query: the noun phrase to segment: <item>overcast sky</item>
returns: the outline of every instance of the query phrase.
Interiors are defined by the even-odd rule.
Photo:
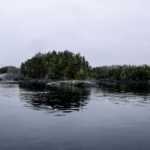
[[[79,52],[86,57],[92,66],[97,66],[117,64],[150,64],[150,0],[0,0],[0,66],[11,65],[20,66],[21,62],[31,57],[38,52],[47,52],[53,50],[61,51],[66,49],[75,52]]]

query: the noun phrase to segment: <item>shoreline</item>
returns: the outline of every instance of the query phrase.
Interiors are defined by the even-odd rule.
[[[122,81],[120,80],[96,80],[97,84],[111,85],[124,84],[136,84],[134,85],[141,84],[150,85],[150,81],[143,81],[129,80]]]
[[[33,86],[54,87],[72,86],[81,87],[97,87],[99,85],[109,85],[107,86],[116,85],[122,84],[133,85],[139,85],[141,84],[146,85],[150,85],[150,81],[133,81],[135,80],[130,81],[126,81],[112,80],[93,80],[95,79],[87,80],[52,80],[36,79],[25,79],[23,80],[14,81],[12,80],[1,80],[0,83],[18,83],[22,86],[31,86],[29,85]]]

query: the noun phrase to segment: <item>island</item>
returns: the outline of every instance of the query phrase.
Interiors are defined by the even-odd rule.
[[[20,68],[18,68],[11,66],[0,68],[0,80],[17,80],[22,84],[32,84],[36,86],[39,84],[41,85],[52,86],[65,86],[63,85],[72,86],[87,87],[91,86],[95,86],[98,84],[107,84],[130,83],[135,84],[139,83],[150,84],[150,66],[146,65],[134,66],[136,65],[115,65],[111,66],[91,67],[91,66],[84,56],[81,56],[80,53],[75,54],[67,50],[63,51],[54,51],[46,53],[38,53],[30,59],[29,59],[21,64]]]

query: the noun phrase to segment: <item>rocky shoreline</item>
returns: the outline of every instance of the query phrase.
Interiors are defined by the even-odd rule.
[[[96,87],[97,85],[97,84],[91,81],[85,80],[87,81],[83,80],[70,80],[54,81],[38,80],[30,79],[32,80],[23,80],[19,81],[20,86],[29,87],[29,86],[32,87],[30,86],[37,87],[35,86],[40,87],[82,87],[86,88],[87,87]]]
[[[67,80],[65,81],[61,81],[51,82],[47,83],[47,86],[54,87],[73,87],[71,86],[80,87],[95,87],[98,85],[96,83],[89,81],[88,81],[80,80],[82,81],[78,80]]]
[[[24,79],[26,80],[12,81],[0,81],[0,83],[20,83],[18,84],[22,87],[38,87],[36,88],[42,87],[46,88],[47,87],[82,87],[80,88],[96,87],[100,85],[109,85],[107,86],[122,84],[126,84],[137,85],[139,84],[150,85],[150,82],[136,81],[119,81],[103,80],[54,80],[56,81],[51,80],[47,80],[31,79]]]

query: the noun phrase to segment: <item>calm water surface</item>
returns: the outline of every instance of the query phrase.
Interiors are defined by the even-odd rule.
[[[96,88],[84,89],[70,88],[40,89],[42,90],[21,88],[18,84],[0,83],[0,150],[150,150],[150,88],[145,86],[136,87],[126,86],[103,86]]]

